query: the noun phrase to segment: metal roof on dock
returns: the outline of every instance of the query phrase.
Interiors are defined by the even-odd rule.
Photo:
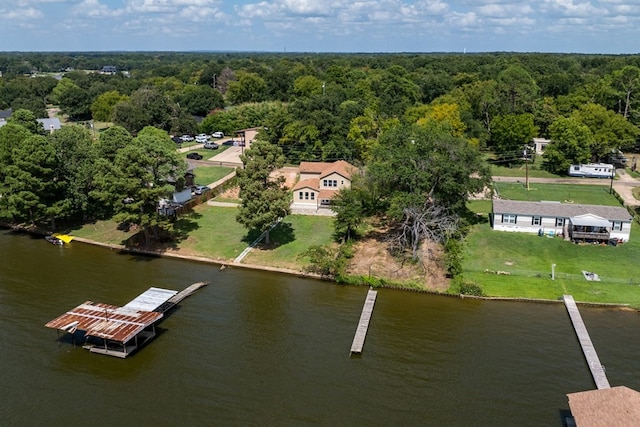
[[[142,311],[153,311],[170,299],[172,297],[178,293],[177,291],[152,287],[121,308],[125,310]]]
[[[76,330],[85,331],[86,335],[126,343],[146,328],[164,317],[162,313],[153,311],[172,297],[177,294],[177,291],[155,288],[151,288],[123,307],[89,301],[82,304],[49,322],[45,326],[54,329],[61,330],[72,333]]]

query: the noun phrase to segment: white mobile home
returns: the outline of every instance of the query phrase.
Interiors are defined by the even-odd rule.
[[[587,164],[571,165],[568,172],[569,176],[584,177],[601,178],[605,178],[609,179],[615,176],[615,169],[612,164],[599,163],[595,164]]]
[[[629,240],[633,218],[625,208],[618,206],[609,206],[574,204],[554,202],[533,202],[502,200],[493,201],[492,226],[493,230],[532,233],[543,235],[561,235],[567,239],[575,241],[582,241],[605,242],[613,239],[624,242]]]

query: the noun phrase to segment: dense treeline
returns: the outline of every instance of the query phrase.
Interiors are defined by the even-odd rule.
[[[45,118],[48,108],[57,107],[70,122],[98,121],[116,124],[117,131],[104,132],[97,143],[112,147],[95,156],[95,165],[107,158],[124,168],[125,151],[135,142],[144,147],[150,139],[168,141],[168,134],[222,131],[228,134],[247,127],[264,127],[258,138],[279,148],[287,162],[345,159],[367,168],[367,179],[354,185],[354,192],[338,200],[338,227],[347,239],[364,215],[383,214],[394,222],[395,240],[404,249],[411,247],[415,258],[416,243],[426,236],[437,240],[450,233],[463,210],[466,196],[487,182],[488,171],[478,160],[482,151],[491,152],[496,160],[508,164],[523,161],[523,152],[534,136],[552,139],[544,158],[544,167],[555,173],[565,173],[569,164],[607,159],[612,150],[634,148],[639,134],[640,56],[492,53],[479,54],[335,54],[211,53],[0,53],[0,107]],[[106,202],[109,181],[103,164],[100,177],[82,176],[86,190],[75,184],[73,193],[57,180],[51,193],[76,197],[73,202],[42,201],[47,216],[88,216],[87,203],[75,196],[83,192]],[[43,136],[40,129],[24,130],[33,120],[15,120],[0,139],[15,145],[18,140],[40,154],[45,167],[59,168],[64,137]],[[9,211],[7,203],[14,196],[16,178],[2,171],[2,200],[5,217],[25,218],[26,205],[14,204]],[[5,167],[17,164],[23,154],[0,146]],[[119,199],[130,199],[132,190],[112,189]],[[104,206],[104,211],[119,212],[112,200]],[[115,74],[98,72],[105,66],[116,66]],[[178,165],[164,153],[161,158],[175,169]],[[149,125],[164,132],[150,137]],[[45,164],[49,158],[58,158],[58,166]],[[47,152],[42,139],[53,141]],[[139,174],[151,166],[141,166]],[[150,216],[144,224],[154,224]],[[166,184],[167,177],[156,178]]]

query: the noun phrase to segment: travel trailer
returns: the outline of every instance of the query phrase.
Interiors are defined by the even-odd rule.
[[[571,165],[568,172],[570,176],[582,177],[601,178],[613,178],[615,175],[615,167],[611,164],[599,163],[593,164],[591,163],[589,164]]]

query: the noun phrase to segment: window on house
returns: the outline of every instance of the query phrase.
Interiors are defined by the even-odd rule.
[[[309,193],[307,192],[305,192],[305,200],[308,200],[309,198]]]
[[[333,181],[333,187],[337,187],[337,180],[333,180],[332,183]]]
[[[622,222],[618,221],[613,221],[612,230],[617,231],[621,231],[622,229]]]
[[[302,200],[303,198],[303,192],[299,192],[299,199]]]
[[[505,223],[515,224],[517,220],[517,216],[513,214],[503,214],[502,217],[502,222]]]
[[[326,187],[329,185],[328,182],[329,181],[325,179],[324,181],[323,179],[323,186]]]
[[[535,217],[532,217],[532,225],[540,225],[541,223],[541,217],[537,216],[533,216]]]
[[[556,218],[556,225],[557,227],[561,227],[564,226],[565,219],[563,218]]]
[[[315,200],[315,193],[311,192],[310,194],[310,198],[311,200]]]

